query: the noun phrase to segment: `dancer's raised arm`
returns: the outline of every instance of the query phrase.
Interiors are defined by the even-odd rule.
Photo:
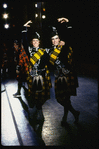
[[[28,27],[30,27],[29,23],[32,23],[32,21],[30,20],[23,25],[23,26]]]
[[[59,20],[57,21],[61,23],[65,22],[69,22],[70,21],[66,18],[63,17],[61,18],[56,19]]]

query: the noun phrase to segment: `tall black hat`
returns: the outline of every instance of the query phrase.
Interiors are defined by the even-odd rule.
[[[35,38],[40,40],[40,36],[38,32],[34,32],[33,36],[32,37],[33,40]]]
[[[59,35],[56,28],[57,27],[49,26],[51,29],[50,38],[56,35]]]

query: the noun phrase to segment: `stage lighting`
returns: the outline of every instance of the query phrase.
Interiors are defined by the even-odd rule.
[[[3,3],[3,8],[7,9],[6,8],[8,7],[6,3],[4,5]]]
[[[35,14],[36,19],[38,16],[38,14]]]
[[[42,19],[45,19],[47,17],[44,15],[42,15]]]
[[[5,24],[4,27],[6,29],[10,28],[9,27],[9,24]]]
[[[37,4],[35,4],[35,7],[37,7]]]
[[[4,13],[6,14],[3,14],[3,18],[6,19],[8,18],[8,14]]]

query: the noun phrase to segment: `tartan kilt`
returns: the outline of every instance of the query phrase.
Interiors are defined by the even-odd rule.
[[[33,86],[33,77],[29,75],[28,76],[27,80],[28,86],[28,96],[31,96],[32,94],[32,100],[35,100],[33,101],[35,104],[40,103],[38,104],[43,105],[46,101],[46,100],[50,99],[50,93],[51,83],[49,79],[47,78],[49,77],[43,77],[45,78],[41,77],[43,78],[43,82],[42,89],[40,92],[36,91],[35,88],[37,86]]]
[[[76,96],[76,89],[78,86],[78,80],[76,75],[74,74],[76,73],[70,72],[69,74],[63,75],[65,76],[55,78],[55,95],[58,102],[62,105],[66,104],[66,101],[68,104],[69,100],[69,97],[72,96]]]

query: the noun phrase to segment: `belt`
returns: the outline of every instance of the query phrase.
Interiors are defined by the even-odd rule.
[[[31,70],[30,74],[32,77],[40,75],[43,75],[45,72],[45,68],[43,69],[35,69]]]
[[[60,76],[60,77],[65,76],[70,73],[70,70],[63,68],[60,69],[59,67],[58,69],[54,71],[54,75],[56,78]]]

